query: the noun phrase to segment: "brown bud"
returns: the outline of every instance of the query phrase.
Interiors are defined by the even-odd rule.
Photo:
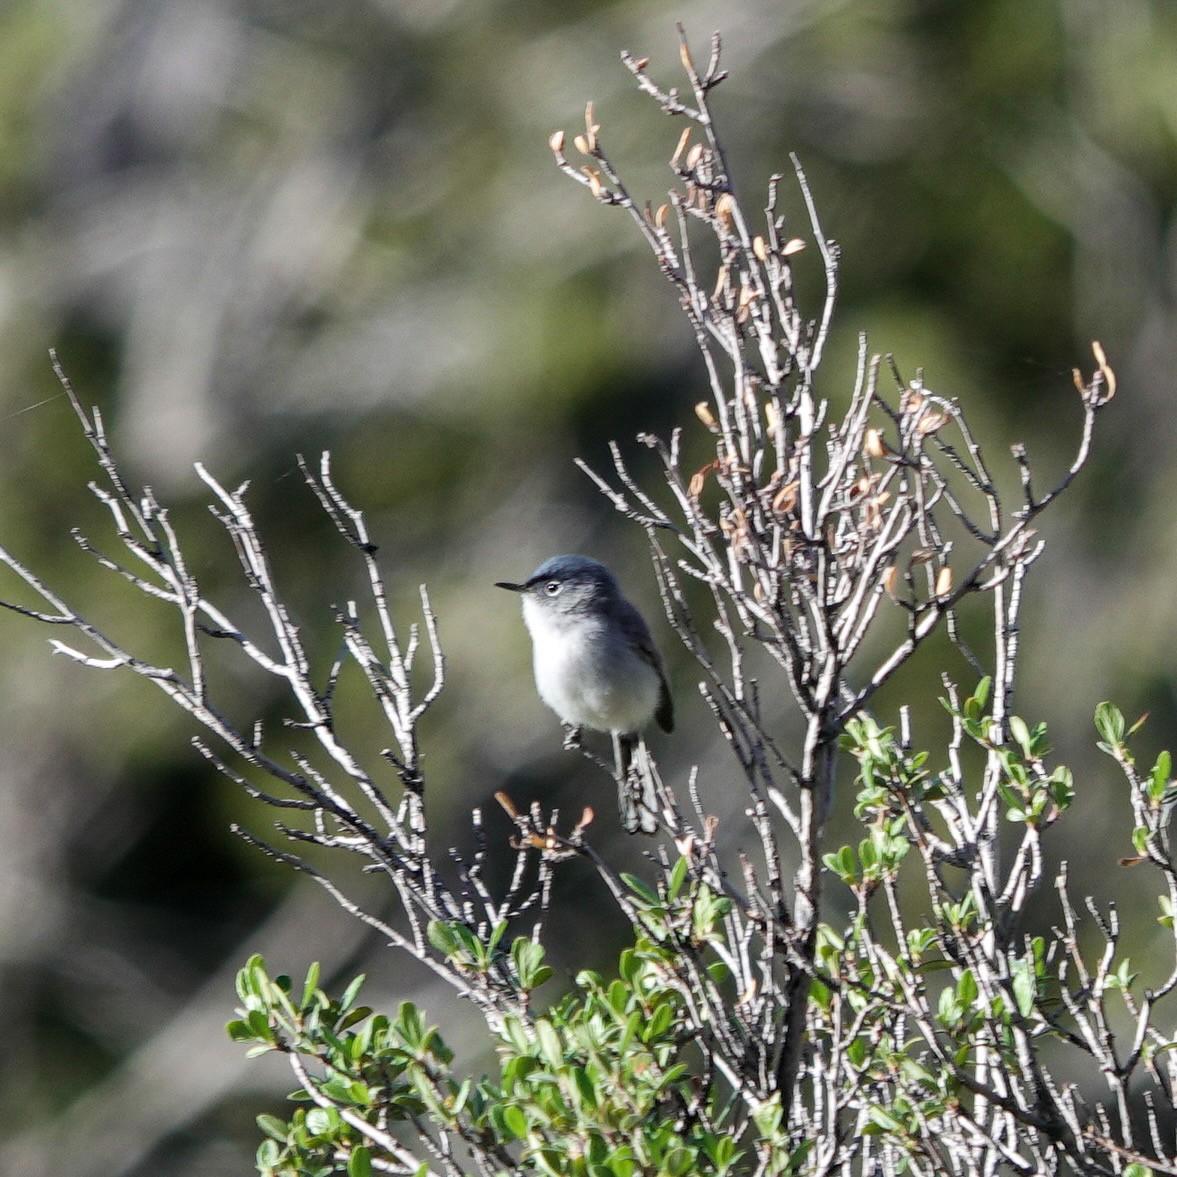
[[[729,193],[723,193],[715,203],[715,212],[718,219],[725,228],[730,228],[733,223],[736,204],[733,196]]]
[[[550,148],[555,155],[560,156],[563,151],[565,140],[565,133],[561,130],[557,130],[550,135],[548,142]]]
[[[882,574],[881,581],[884,591],[894,599],[898,575],[896,566],[892,564],[886,567]]]
[[[767,423],[769,430],[775,434],[780,427],[781,420],[778,406],[775,401],[770,400],[765,403],[765,414]]]
[[[665,225],[670,209],[669,205],[664,203],[660,205],[655,215],[655,224],[658,229],[663,229]]]
[[[694,170],[698,165],[704,153],[704,146],[700,143],[696,143],[691,148],[686,157],[686,165],[689,170]]]
[[[874,486],[877,480],[874,475],[862,475],[853,485],[850,489],[848,497],[850,502],[856,502],[869,492]]]
[[[911,556],[911,564],[914,566],[926,563],[932,559],[936,553],[936,549],[929,547],[922,547],[914,550]]]
[[[690,133],[690,127],[683,130],[676,148],[671,158],[670,163],[671,167],[677,169],[678,162],[689,141]]]
[[[871,428],[865,431],[863,449],[867,455],[874,458],[881,458],[886,455],[887,449],[880,430]]]
[[[680,41],[680,60],[685,71],[689,74],[694,74],[695,68],[691,54],[687,43],[684,39]]]
[[[763,263],[767,261],[768,253],[767,245],[763,236],[758,235],[754,237],[752,244],[753,252],[759,261]]]
[[[706,401],[700,401],[695,406],[695,413],[699,420],[713,433],[719,433],[719,428],[717,422]]]
[[[594,196],[600,199],[604,191],[604,187],[601,182],[599,171],[587,168],[581,169],[587,177],[590,190]]]
[[[1100,372],[1104,377],[1106,393],[1103,399],[1107,401],[1113,398],[1116,392],[1117,384],[1115,373],[1108,363],[1102,345],[1097,341],[1093,341],[1091,347]]]
[[[782,256],[787,257],[791,256],[799,252],[805,248],[806,244],[804,240],[799,238],[794,238],[783,245],[780,251]]]
[[[704,488],[707,473],[710,468],[710,465],[696,472],[691,476],[688,487],[688,496],[693,500],[698,500]]]
[[[637,60],[633,64],[633,68],[638,71],[643,71],[648,67],[650,60],[648,57],[644,57]]]
[[[593,119],[593,113],[592,102],[586,102],[585,107],[585,139],[591,152],[597,150],[597,134],[600,130],[600,123]]]
[[[939,411],[925,413],[920,419],[917,426],[917,432],[922,435],[928,435],[936,432],[946,424],[949,418],[946,413]]]
[[[579,134],[574,137],[573,142],[578,151],[585,155],[591,155],[591,148],[589,142],[585,136]]]
[[[499,791],[495,793],[495,797],[499,804],[512,819],[518,818],[518,811],[511,799],[504,791]]]
[[[788,514],[793,510],[797,502],[799,482],[795,480],[788,483],[777,492],[772,501],[772,509],[779,514]]]
[[[937,574],[935,582],[935,596],[938,598],[945,598],[952,592],[953,576],[949,565],[942,566]]]

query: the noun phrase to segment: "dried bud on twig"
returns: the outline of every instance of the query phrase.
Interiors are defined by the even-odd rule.
[[[734,214],[736,206],[733,196],[729,193],[723,193],[715,203],[715,215],[723,228],[730,229],[734,222]]]
[[[772,502],[772,509],[779,514],[789,514],[797,504],[799,483],[796,479],[789,482],[774,495]]]
[[[948,596],[952,592],[953,578],[953,574],[949,565],[942,566],[937,574],[935,582],[935,597],[942,599]]]
[[[688,488],[688,494],[691,499],[697,501],[704,488],[707,475],[718,467],[717,461],[712,461],[696,472],[690,477]]]
[[[774,400],[770,400],[765,403],[764,409],[766,420],[769,430],[775,434],[779,430],[781,423],[780,412],[777,404]]]
[[[873,458],[880,458],[885,457],[888,451],[880,430],[872,428],[865,431],[863,447],[864,453]]]
[[[928,435],[937,431],[945,425],[949,419],[948,415],[941,411],[934,411],[923,414],[918,421],[917,432],[921,435]]]
[[[698,418],[712,433],[719,433],[719,428],[715,418],[706,401],[700,401],[695,406],[695,413]]]
[[[561,130],[557,130],[550,135],[548,142],[550,148],[557,157],[562,155],[565,142],[565,133]]]
[[[848,493],[848,500],[852,503],[856,502],[871,491],[877,484],[879,480],[879,474],[865,474],[853,484]]]
[[[591,101],[586,104],[585,117],[585,132],[584,139],[587,145],[586,154],[595,153],[598,147],[598,137],[600,126],[594,121],[594,106]]]
[[[806,244],[804,240],[799,238],[794,238],[786,242],[780,251],[782,257],[787,257],[792,256],[806,248]]]
[[[1091,347],[1100,372],[1104,379],[1106,392],[1102,402],[1105,403],[1113,398],[1116,392],[1117,384],[1115,373],[1108,363],[1103,349],[1099,341],[1093,341]]]

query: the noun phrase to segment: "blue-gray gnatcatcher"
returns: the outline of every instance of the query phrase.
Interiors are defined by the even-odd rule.
[[[651,776],[633,763],[633,755],[642,731],[653,718],[666,733],[673,729],[673,707],[664,666],[643,617],[622,593],[612,573],[597,561],[578,555],[562,555],[547,559],[524,583],[497,582],[497,587],[521,593],[523,617],[532,639],[534,670],[539,697],[573,730],[570,737],[574,741],[581,727],[611,733],[615,745],[621,821],[627,832],[655,832],[659,809]]]

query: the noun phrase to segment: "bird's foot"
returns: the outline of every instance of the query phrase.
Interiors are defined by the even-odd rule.
[[[563,746],[565,750],[573,751],[581,749],[581,728],[577,725],[565,725],[565,736]]]

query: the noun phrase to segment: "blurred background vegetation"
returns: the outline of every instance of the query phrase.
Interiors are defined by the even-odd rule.
[[[1011,441],[1026,439],[1043,483],[1066,468],[1079,420],[1070,367],[1090,368],[1089,340],[1100,339],[1121,380],[1089,472],[1043,529],[1051,548],[1028,585],[1021,711],[1049,722],[1060,755],[1076,768],[1081,819],[1052,851],[1083,865],[1102,896],[1132,902],[1135,874],[1117,869],[1128,805],[1111,765],[1094,754],[1090,714],[1101,697],[1150,714],[1145,746],[1173,743],[1177,626],[1173,382],[1177,361],[1177,7],[1162,0],[702,0],[570,0],[6,0],[0,29],[0,539],[112,633],[168,650],[167,617],[140,608],[77,552],[68,529],[106,534],[84,486],[95,470],[46,358],[55,346],[84,401],[101,405],[129,475],[168,500],[197,567],[237,612],[247,607],[230,546],[214,529],[193,460],[230,483],[246,479],[291,600],[325,660],[335,653],[329,606],[356,591],[342,551],[298,477],[294,454],[332,449],[339,484],[369,514],[400,615],[411,618],[418,583],[429,582],[448,657],[448,694],[424,731],[437,852],[468,837],[470,807],[484,805],[492,840],[508,834],[491,794],[597,805],[601,840],[639,861],[617,833],[610,788],[559,750],[559,728],[535,697],[517,602],[491,588],[563,550],[605,558],[651,615],[658,602],[641,532],[618,517],[571,464],[578,455],[603,468],[614,437],[651,473],[634,434],[682,422],[705,462],[708,442],[688,408],[706,393],[686,324],[629,223],[559,176],[545,141],[558,126],[574,132],[593,98],[606,147],[638,196],[660,202],[679,129],[635,90],[617,52],[647,56],[660,83],[679,85],[675,19],[699,48],[720,27],[731,77],[714,100],[746,207],[757,208],[769,176],[797,151],[843,263],[841,302],[822,387],[838,403],[847,394],[858,332],[939,393],[961,398],[999,466]],[[292,1083],[274,1060],[246,1062],[221,1031],[233,1008],[232,973],[255,949],[294,974],[316,958],[337,978],[367,970],[371,1004],[420,1000],[461,1052],[478,1044],[470,1019],[325,900],[230,837],[231,819],[266,832],[271,817],[207,771],[188,742],[193,726],[144,683],[49,657],[44,629],[11,615],[0,619],[0,981],[8,1031],[0,1107],[0,1173],[217,1177],[252,1171],[256,1113],[274,1106]],[[668,629],[656,627],[676,676],[680,731],[655,749],[673,780],[700,761],[718,813],[727,766]],[[551,948],[558,964],[607,966],[620,934],[582,866],[569,863],[557,899],[575,933]],[[939,739],[937,657],[926,651],[904,680],[925,742]],[[226,664],[221,697],[242,716],[272,712],[269,688]],[[1146,962],[1153,914],[1142,909],[1134,934]],[[803,233],[801,202],[786,181],[783,200]],[[888,722],[901,696],[893,692],[877,708]],[[801,268],[817,307],[817,267]]]

